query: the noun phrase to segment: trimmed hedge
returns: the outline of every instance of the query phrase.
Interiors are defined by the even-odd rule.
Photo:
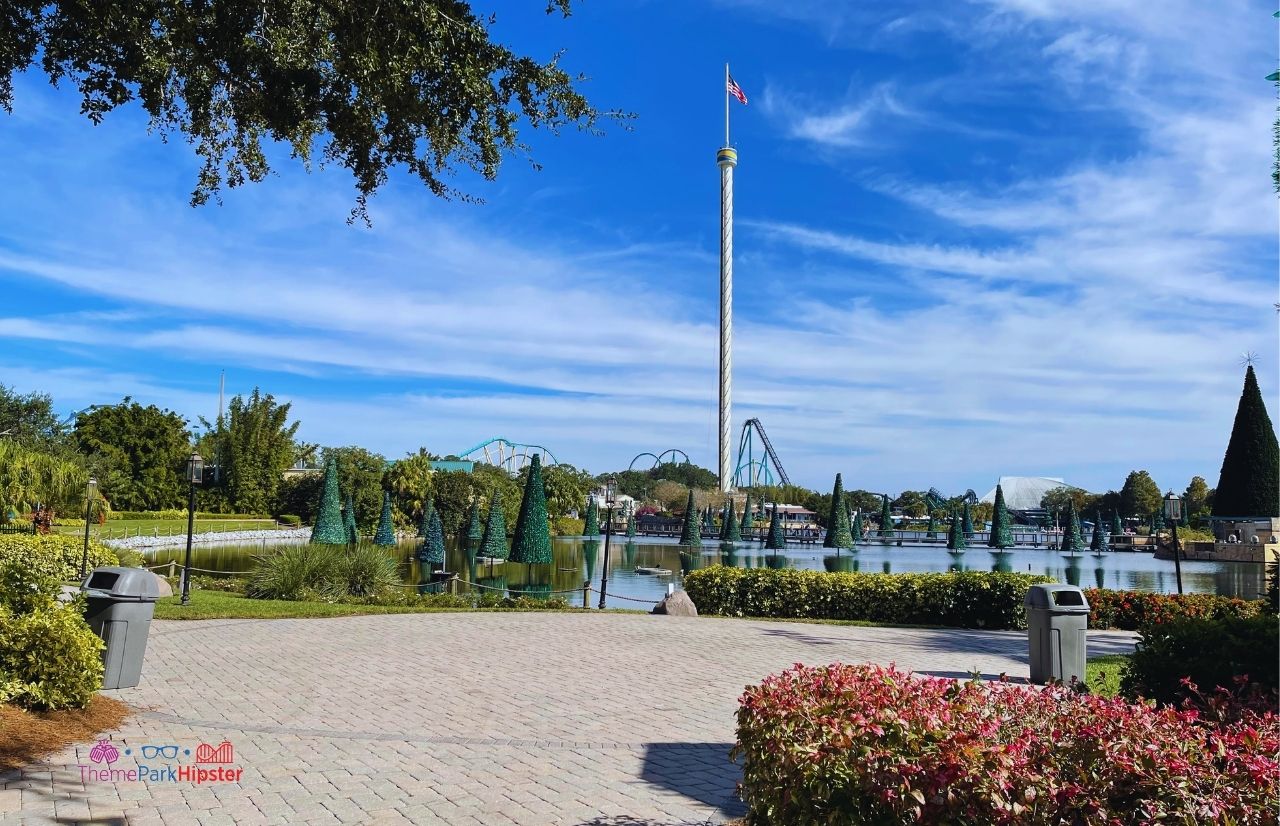
[[[77,603],[53,603],[30,612],[15,613],[0,604],[0,702],[9,702],[25,707],[51,710],[84,706],[102,685],[103,667],[100,653],[104,644],[85,622]]]
[[[684,579],[685,589],[701,614],[810,619],[861,620],[878,622],[997,629],[1025,629],[1024,599],[1030,585],[1054,581],[1048,577],[1028,574],[983,572],[878,574],[868,573],[833,573],[788,569],[749,569],[715,566],[690,572]]]
[[[746,690],[740,701],[734,758],[743,760],[742,794],[751,826],[829,826],[833,824],[1048,824],[1191,823],[1276,824],[1274,803],[1280,793],[1280,717],[1243,711],[1239,720],[1219,723],[1193,713],[1083,694],[1062,686],[1039,688],[915,676],[879,665],[833,665],[814,668],[797,666]]]
[[[1234,693],[1245,692],[1272,709],[1276,706],[1276,694],[1280,687],[1280,626],[1273,615],[1249,617],[1229,616],[1208,619],[1186,617],[1149,625],[1142,630],[1140,639],[1122,675],[1121,689],[1126,695],[1175,704],[1200,698],[1182,680],[1188,679],[1202,690],[1211,691],[1219,687]]]
[[[108,514],[108,520],[162,520],[185,519],[189,516],[186,508],[180,509],[166,509],[154,511],[113,511]],[[253,520],[258,519],[265,520],[274,519],[270,514],[241,514],[202,512],[197,511],[194,517],[198,520]]]
[[[1187,617],[1209,619],[1233,617],[1257,617],[1265,612],[1266,602],[1262,600],[1249,600],[1209,594],[1193,594],[1175,595],[1144,592],[1089,589],[1084,592],[1090,607],[1090,627],[1129,630],[1140,630],[1149,625],[1156,625]]]

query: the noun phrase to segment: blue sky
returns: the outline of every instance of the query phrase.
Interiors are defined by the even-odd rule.
[[[560,459],[598,472],[626,466],[635,453],[679,447],[708,468],[715,465],[718,268],[718,174],[713,157],[723,138],[722,66],[727,59],[751,104],[736,104],[735,431],[748,416],[761,417],[794,481],[822,488],[841,470],[848,488],[987,490],[999,474],[1057,475],[1095,491],[1119,487],[1129,469],[1148,468],[1161,486],[1182,488],[1193,473],[1215,482],[1242,382],[1241,354],[1252,351],[1273,418],[1277,411],[1277,203],[1269,182],[1276,30],[1266,3],[1015,0],[885,3],[590,0],[568,20],[542,15],[543,3],[506,1],[475,6],[498,14],[496,36],[539,57],[564,47],[563,66],[590,76],[583,88],[598,106],[637,112],[631,131],[524,135],[543,169],[510,157],[494,184],[461,174],[455,182],[485,204],[441,203],[401,173],[371,204],[372,228],[346,224],[355,191],[341,168],[307,175],[282,154],[269,182],[224,193],[223,206],[188,207],[198,162],[185,143],[151,138],[137,109],[118,110],[97,128],[78,115],[78,97],[31,74],[18,81],[14,114],[0,118],[0,382],[52,393],[62,411],[132,397],[212,419],[221,369],[230,394],[260,387],[292,403],[306,441],[364,445],[394,457],[420,447],[449,454],[496,435],[549,446]]]

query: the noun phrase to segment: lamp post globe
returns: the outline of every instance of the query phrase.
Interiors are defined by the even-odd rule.
[[[606,511],[606,520],[605,541],[601,579],[600,597],[598,607],[603,610],[606,604],[607,582],[610,558],[610,544],[613,520],[613,510],[615,506],[617,493],[617,478],[610,475],[606,480],[604,488]]]
[[[1177,530],[1178,524],[1181,518],[1183,502],[1171,489],[1163,499],[1163,508],[1165,520],[1171,527],[1171,539],[1175,569],[1175,574],[1178,594],[1183,594],[1183,587],[1180,563],[1180,554]]]
[[[190,601],[190,578],[194,523],[194,516],[196,508],[196,486],[202,484],[203,472],[203,460],[198,452],[193,451],[188,458],[186,476],[189,486],[188,519],[188,525],[186,549],[181,590],[181,605],[188,605]]]

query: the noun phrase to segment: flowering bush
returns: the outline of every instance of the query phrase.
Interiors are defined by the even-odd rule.
[[[1041,688],[918,677],[888,667],[836,665],[813,668],[798,665],[745,691],[738,712],[738,743],[732,755],[744,763],[742,790],[751,826],[802,826],[838,823],[899,824],[1038,824],[1202,823],[1277,824],[1274,801],[1280,791],[1280,721],[1275,715],[1247,712],[1233,722],[1214,722],[1193,711],[1163,708],[1088,695],[1061,686]]]
[[[684,587],[701,614],[740,616],[852,620],[996,629],[1026,628],[1024,598],[1031,584],[1051,582],[1050,578],[1025,574],[984,572],[876,574],[866,573],[834,573],[789,569],[745,569],[717,566],[690,572],[684,579]]]
[[[1256,617],[1264,612],[1265,602],[1261,600],[1250,600],[1207,594],[1172,595],[1144,592],[1089,589],[1084,592],[1090,606],[1090,627],[1138,630],[1148,625],[1161,624],[1181,617],[1194,617],[1214,619],[1225,617]]]

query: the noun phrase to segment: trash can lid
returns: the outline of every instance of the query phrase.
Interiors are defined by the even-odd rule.
[[[159,590],[155,574],[144,568],[106,566],[92,569],[83,583],[83,589],[94,592],[91,596],[111,598],[120,601],[156,601],[159,597]]]
[[[1090,608],[1082,590],[1078,586],[1058,584],[1042,584],[1030,586],[1025,599],[1026,608],[1049,609],[1066,609],[1073,613],[1086,613]]]

